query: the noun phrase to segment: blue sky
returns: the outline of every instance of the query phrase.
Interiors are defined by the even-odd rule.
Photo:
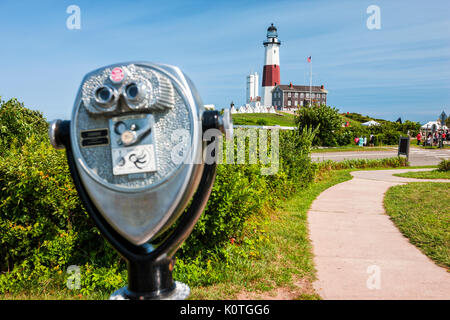
[[[93,69],[113,63],[135,60],[151,61],[177,65],[193,80],[206,104],[214,104],[219,108],[228,107],[232,100],[238,106],[245,102],[246,75],[255,70],[261,75],[264,56],[263,42],[268,25],[273,22],[277,27],[282,44],[280,50],[281,83],[307,84],[309,67],[305,57],[312,55],[313,62],[313,85],[324,84],[328,91],[328,104],[338,108],[342,112],[350,111],[392,120],[399,118],[423,122],[436,119],[443,110],[450,115],[450,2],[446,0],[418,1],[388,0],[292,1],[91,1],[2,1],[0,3],[0,96],[5,100],[15,96],[29,108],[42,111],[48,119],[69,118],[77,90],[83,76]],[[81,8],[81,30],[70,30],[66,27],[67,7],[73,4]],[[369,5],[378,5],[381,11],[381,30],[369,30],[365,24],[369,16],[365,11]]]

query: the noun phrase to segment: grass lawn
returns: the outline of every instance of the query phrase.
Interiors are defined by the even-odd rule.
[[[450,179],[450,171],[445,171],[431,170],[433,171],[413,172],[408,172],[396,174],[393,175],[395,176],[403,177],[407,178],[428,179]]]
[[[232,120],[234,125],[267,125],[271,126],[275,125],[284,126],[291,126],[291,127],[295,126],[295,116],[292,114],[278,112],[275,114],[264,113],[246,114],[232,114]]]
[[[354,120],[341,114],[341,116],[343,119],[343,121],[344,123],[349,122],[350,127],[362,127],[361,122],[360,122],[356,120]]]
[[[390,188],[385,195],[384,204],[387,213],[402,233],[416,246],[425,254],[438,264],[449,269],[450,267],[450,211],[449,207],[450,199],[450,191],[449,184],[445,183],[423,182],[415,182],[404,185],[395,186]]]

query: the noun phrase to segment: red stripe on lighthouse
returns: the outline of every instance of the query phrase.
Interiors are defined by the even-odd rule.
[[[263,76],[262,85],[263,87],[268,86],[275,86],[280,84],[280,67],[277,65],[264,65],[263,72]]]

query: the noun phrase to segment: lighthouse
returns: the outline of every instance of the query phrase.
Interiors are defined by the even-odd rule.
[[[263,105],[267,107],[272,106],[272,91],[274,87],[280,84],[280,69],[279,52],[279,48],[281,43],[278,38],[277,29],[272,23],[267,30],[267,39],[263,43],[265,50],[265,61],[263,70],[262,87],[262,91]]]

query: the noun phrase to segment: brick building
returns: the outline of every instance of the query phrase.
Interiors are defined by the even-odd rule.
[[[310,86],[302,86],[294,85],[291,83],[288,85],[278,85],[273,89],[272,94],[272,105],[276,107],[277,110],[290,109],[295,109],[304,106],[308,105],[311,99],[311,103],[320,105],[327,103],[327,95],[328,91],[324,87],[323,85],[319,86],[311,86],[311,98],[310,97]]]

